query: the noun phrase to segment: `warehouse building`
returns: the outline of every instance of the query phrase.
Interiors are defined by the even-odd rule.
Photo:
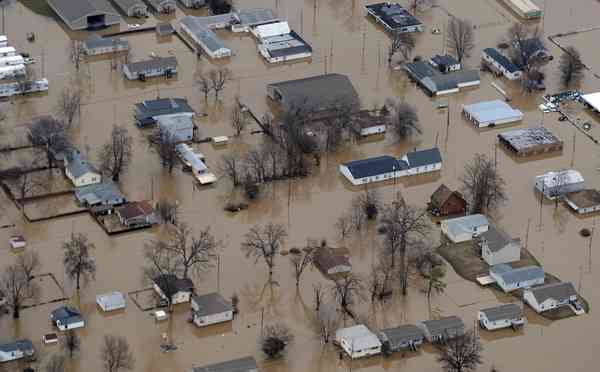
[[[71,30],[79,30],[101,28],[120,23],[121,17],[115,9],[110,4],[107,0],[47,0],[48,4],[52,9],[65,23]]]
[[[497,125],[507,124],[521,121],[523,117],[523,113],[519,110],[512,108],[511,106],[500,100],[494,100],[490,101],[485,101],[473,104],[463,106],[463,114],[467,120],[471,121],[475,127],[479,128],[486,127],[493,127]]]

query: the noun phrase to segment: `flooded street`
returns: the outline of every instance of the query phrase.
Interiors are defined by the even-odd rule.
[[[69,372],[101,371],[100,347],[105,333],[125,336],[136,358],[135,372],[177,371],[251,355],[265,372],[396,371],[440,371],[435,351],[429,344],[416,353],[399,353],[390,358],[377,357],[356,361],[340,360],[334,346],[323,346],[311,320],[314,315],[313,284],[331,285],[316,269],[306,271],[297,291],[289,257],[277,257],[274,278],[278,285],[270,287],[265,263],[246,258],[239,249],[245,233],[256,223],[276,222],[286,226],[289,236],[285,249],[306,245],[307,238],[326,239],[331,245],[349,247],[354,272],[366,275],[375,261],[380,242],[374,225],[358,236],[339,242],[334,223],[363,189],[352,188],[338,172],[339,162],[386,154],[398,156],[412,146],[424,149],[438,145],[445,163],[439,175],[402,178],[396,183],[374,184],[387,203],[398,190],[410,204],[424,206],[441,182],[456,190],[465,164],[478,152],[497,159],[498,172],[505,178],[508,201],[500,207],[496,223],[511,235],[520,238],[548,272],[573,283],[590,305],[590,314],[551,322],[526,307],[528,323],[522,331],[480,332],[484,349],[482,371],[488,371],[492,365],[503,371],[590,371],[596,363],[594,353],[599,349],[600,313],[594,310],[600,299],[600,257],[595,250],[600,240],[598,228],[591,247],[578,231],[596,226],[597,216],[580,218],[561,205],[557,213],[552,202],[540,203],[534,188],[534,177],[550,170],[572,167],[581,172],[588,188],[600,188],[600,147],[551,113],[543,115],[537,106],[543,101],[540,94],[523,95],[518,85],[482,72],[480,87],[449,96],[450,124],[447,128],[446,110],[436,110],[435,103],[399,71],[391,71],[386,64],[390,40],[384,30],[365,17],[364,0],[235,0],[238,8],[270,7],[314,48],[311,60],[269,67],[258,53],[251,35],[217,31],[235,56],[215,63],[197,57],[175,36],[159,40],[153,31],[126,36],[132,48],[131,60],[147,59],[152,52],[161,56],[176,55],[179,65],[175,79],[154,78],[146,82],[127,82],[120,71],[111,69],[110,58],[93,58],[76,72],[67,52],[72,39],[85,39],[89,33],[69,31],[41,0],[22,0],[6,5],[2,29],[12,45],[40,60],[34,66],[37,76],[50,80],[50,92],[10,99],[0,143],[10,143],[14,136],[22,135],[23,125],[34,116],[55,113],[57,100],[64,87],[79,83],[86,92],[74,143],[95,163],[99,147],[108,140],[113,124],[124,124],[135,139],[133,161],[119,183],[128,200],[158,200],[160,196],[179,201],[181,218],[197,232],[207,227],[224,244],[220,252],[220,278],[216,268],[195,279],[196,293],[219,291],[226,299],[236,292],[240,298],[240,313],[232,323],[200,329],[188,322],[189,305],[177,305],[170,321],[157,323],[128,297],[126,310],[105,316],[96,306],[95,295],[112,291],[127,293],[149,287],[142,274],[144,244],[162,234],[162,227],[110,237],[86,214],[37,223],[26,223],[13,203],[0,192],[0,226],[16,224],[0,230],[0,270],[16,260],[7,243],[12,234],[22,234],[42,260],[41,273],[53,273],[70,297],[75,287],[64,275],[62,245],[73,232],[85,233],[96,248],[97,279],[82,289],[80,303],[87,326],[77,331],[82,340],[81,353],[69,364]],[[236,95],[260,118],[270,108],[265,89],[269,83],[327,73],[347,74],[360,95],[363,108],[380,107],[387,98],[402,99],[416,106],[423,131],[416,145],[398,144],[391,137],[344,146],[338,153],[327,156],[308,178],[278,182],[267,187],[245,212],[230,214],[222,210],[226,203],[240,196],[224,176],[213,187],[195,188],[192,177],[176,166],[171,175],[162,168],[157,154],[149,148],[145,132],[133,125],[133,104],[158,97],[186,97],[194,110],[205,115],[196,120],[202,137],[234,134],[227,118]],[[513,95],[512,105],[525,113],[524,121],[511,128],[543,124],[565,143],[563,152],[554,156],[517,161],[495,143],[501,129],[477,130],[461,116],[462,104],[501,98],[490,82],[499,82]],[[427,57],[444,51],[443,36],[430,33],[431,27],[443,28],[450,15],[470,19],[476,27],[476,46],[465,64],[477,69],[483,48],[496,46],[517,17],[495,0],[439,0],[439,6],[419,15],[427,30],[418,36],[414,55]],[[468,327],[474,326],[478,309],[512,301],[512,297],[468,283],[448,267],[446,292],[432,297],[432,304],[443,316],[459,315]],[[428,318],[428,305],[422,282],[413,280],[407,297],[396,294],[387,304],[365,302],[355,309],[371,328],[391,327]],[[598,25],[599,3],[594,0],[534,0],[546,10],[545,19],[538,22],[545,36]],[[0,343],[17,338],[31,338],[43,359],[60,349],[58,345],[40,345],[42,335],[54,331],[47,316],[60,304],[49,304],[23,310],[17,322],[9,315],[0,316]],[[284,321],[296,337],[282,360],[267,361],[258,348],[262,317],[265,323]],[[207,165],[216,172],[222,154],[243,153],[264,140],[260,135],[252,135],[253,125],[226,147],[219,148],[207,143],[193,145],[207,158]],[[228,66],[233,74],[218,105],[211,96],[206,105],[193,77],[216,66]],[[562,46],[576,45],[586,64],[600,68],[597,31],[560,39]],[[559,48],[544,40],[554,59],[545,69],[548,94],[560,91],[558,71]],[[42,285],[42,303],[60,297],[60,290],[44,276]],[[579,89],[585,93],[600,91],[600,81],[588,72]],[[160,352],[161,334],[169,333],[179,350],[169,353]],[[205,15],[205,10],[184,13],[178,3],[176,17],[160,17],[162,22],[188,14]],[[106,33],[128,28],[124,22],[101,32]],[[600,122],[596,120],[590,133],[600,137]],[[429,239],[437,243],[440,229],[435,227]],[[27,42],[26,32],[35,32],[36,42]],[[157,23],[153,15],[142,26]]]

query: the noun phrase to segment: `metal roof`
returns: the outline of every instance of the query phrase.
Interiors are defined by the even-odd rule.
[[[103,309],[106,308],[110,309],[123,308],[126,306],[125,296],[120,292],[113,292],[102,294],[96,296],[96,301]]]
[[[521,151],[538,146],[561,145],[562,147],[562,142],[545,127],[532,127],[530,128],[524,128],[516,129],[505,132],[499,134],[498,137],[508,143],[511,147],[517,151]]]
[[[198,306],[198,310],[194,310],[194,314],[198,316],[208,316],[218,314],[229,311],[233,310],[231,303],[218,293],[213,293],[199,296],[201,295],[192,294],[192,301]]]
[[[411,168],[419,167],[429,165],[437,164],[442,162],[441,154],[436,146],[435,148],[410,152],[405,155],[409,166]]]
[[[498,252],[508,244],[513,241],[521,241],[518,239],[514,239],[504,231],[502,229],[498,228],[493,225],[489,225],[488,230],[481,234],[481,239],[486,241],[489,249],[493,252]]]
[[[124,46],[129,47],[129,43],[127,40],[116,38],[106,37],[102,37],[96,34],[93,34],[83,43],[85,48],[90,49],[113,46],[116,44],[118,46]]]
[[[209,169],[205,164],[201,156],[195,152],[188,146],[185,144],[176,144],[176,150],[181,157],[184,162],[194,169],[200,173],[204,172]],[[162,117],[158,120],[162,121]]]
[[[100,183],[93,184],[80,187],[77,187],[75,191],[75,196],[78,201],[83,204],[94,205],[99,203],[104,204],[120,204],[125,198],[118,187],[113,181],[108,179]]]
[[[245,357],[242,358],[220,363],[210,365],[201,367],[193,367],[192,370],[194,372],[259,372],[259,370],[255,360],[253,357]]]
[[[380,347],[381,343],[375,334],[374,334],[364,325],[360,324],[355,326],[339,329],[336,332],[336,340],[341,338],[346,339],[349,344],[352,344],[355,350],[363,350],[368,349],[374,347]]]
[[[598,111],[600,111],[600,92],[594,92],[596,93],[585,94],[580,97],[589,105],[593,108]]]
[[[176,68],[178,64],[175,56],[170,56],[168,57],[160,57],[126,64],[126,65],[130,72],[134,74],[139,73],[144,73],[151,70],[160,69]]]
[[[406,163],[399,161],[393,157],[386,155],[382,156],[348,162],[342,165],[346,166],[354,178],[358,179],[366,177],[371,177],[401,170],[407,169]]]
[[[542,175],[536,177],[536,181],[543,180],[544,185],[549,188],[556,187],[560,187],[565,185],[572,184],[583,183],[584,180],[580,172],[572,169],[567,169],[569,170],[551,171],[546,173]]]
[[[498,51],[494,48],[487,48],[482,51],[486,54],[509,72],[512,73],[519,71],[519,68],[505,56]]]
[[[462,217],[451,219],[444,221],[448,229],[452,235],[458,235],[464,233],[472,234],[475,227],[478,227],[488,225],[489,223],[487,219],[484,215],[480,214],[475,214]]]
[[[462,333],[465,327],[462,320],[456,316],[450,316],[434,320],[426,320],[421,322],[427,329],[432,335],[436,335],[443,334],[450,330],[456,330],[460,332],[452,332],[454,333]]]
[[[195,112],[189,105],[186,99],[180,98],[161,98],[163,99],[148,100],[135,104],[135,118],[140,121],[144,121],[150,119],[154,121],[152,118],[158,117],[164,115],[169,115],[181,113],[182,114],[186,113],[187,114]]]
[[[256,27],[256,34],[261,38],[267,38],[280,35],[284,35],[289,34],[291,30],[287,21],[278,22],[262,25]]]
[[[511,284],[523,282],[532,280],[536,279],[540,279],[544,278],[544,271],[541,267],[537,266],[529,266],[517,268],[513,268],[506,264],[499,264],[491,267],[490,270],[490,274],[494,274],[499,276],[507,284]]]
[[[66,153],[66,158],[68,162],[67,168],[73,177],[78,178],[90,172],[95,173],[99,172],[90,164],[87,161],[77,149],[73,149]]]
[[[288,34],[270,37],[263,40],[263,44],[270,56],[274,57],[287,56],[301,53],[312,52],[312,47],[305,42],[300,36],[293,31]]]
[[[511,119],[519,120],[523,117],[523,113],[519,110],[513,108],[505,102],[501,100],[493,100],[489,101],[484,101],[463,106],[463,110],[479,122],[483,123],[492,122],[492,123]]]
[[[147,9],[146,5],[140,0],[113,0],[123,11],[128,12],[131,8],[138,7],[142,7],[145,9]]]
[[[210,28],[210,22],[209,22],[203,18],[212,18],[210,17],[204,17],[186,16],[179,20],[180,24],[186,28],[193,36],[195,38],[203,43],[205,47],[211,51],[215,52],[226,47],[222,41],[218,37]]]
[[[81,313],[77,310],[71,307],[64,306],[58,308],[51,312],[51,316],[53,321],[59,321],[67,324],[79,322],[83,320]]]
[[[494,307],[479,310],[485,314],[486,318],[490,321],[504,320],[509,319],[507,320],[522,318],[524,315],[522,308],[517,304],[512,303],[508,304],[504,304]]]
[[[380,338],[388,340],[395,344],[424,338],[423,331],[416,326],[406,324],[399,327],[384,329],[379,332],[385,336]]]
[[[72,23],[84,17],[92,15],[105,13],[119,16],[118,12],[113,8],[107,0],[46,0],[52,9],[67,23]]]
[[[577,295],[577,292],[571,282],[558,282],[535,287],[527,290],[532,293],[538,303],[541,303],[550,298],[560,301],[568,300],[571,297]]]
[[[258,24],[279,20],[271,9],[265,8],[252,8],[250,9],[243,9],[236,12],[236,16],[240,24],[243,25],[252,26]]]
[[[450,55],[446,54],[447,55],[436,55],[430,59],[430,60],[438,65],[454,65],[459,64],[458,60],[454,57]]]
[[[369,13],[379,18],[386,25],[393,30],[405,27],[419,25],[423,23],[421,22],[398,3],[384,2],[365,6]]]
[[[583,190],[566,194],[567,201],[575,206],[575,208],[586,208],[595,207],[600,205],[600,191],[592,189]]]

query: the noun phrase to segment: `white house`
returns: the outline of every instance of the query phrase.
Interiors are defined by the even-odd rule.
[[[445,220],[441,221],[441,229],[444,235],[453,243],[459,243],[469,241],[485,232],[489,230],[489,223],[486,217],[481,214],[475,214],[462,217]]]
[[[482,59],[495,73],[500,74],[504,76],[510,80],[516,80],[522,77],[522,71],[513,63],[509,59],[494,48],[487,48],[483,50]]]
[[[513,268],[506,264],[497,264],[499,265],[492,266],[489,271],[489,275],[491,276],[504,292],[510,292],[522,288],[526,288],[538,285],[544,284],[545,277],[544,270],[538,266],[529,266],[517,268]]]
[[[370,331],[365,325],[357,325],[355,326],[346,328],[338,329],[335,337],[336,343],[353,359],[377,355],[381,353],[381,343],[377,336]]]
[[[13,56],[17,55],[16,50],[14,47],[10,46],[6,46],[4,47],[0,47],[0,57],[6,57]]]
[[[2,48],[8,46],[8,38],[4,35],[0,35],[0,48]]]
[[[190,302],[194,287],[193,282],[189,279],[181,279],[172,274],[165,274],[157,276],[153,281],[153,288],[162,299],[168,300],[166,293],[171,293],[171,304],[175,305],[181,303]]]
[[[8,343],[0,344],[0,362],[7,362],[23,358],[29,358],[34,356],[35,350],[31,341],[25,339]]]
[[[212,18],[210,17],[183,16],[179,21],[182,31],[186,33],[208,56],[214,59],[230,57],[233,53],[231,49],[225,46],[221,39],[216,34],[212,29],[221,28],[222,24],[216,23],[212,23],[205,18]],[[231,19],[227,16],[225,16],[222,22],[229,24]],[[219,16],[212,16],[217,20]]]
[[[170,77],[177,73],[178,62],[175,56],[171,56],[167,57],[158,57],[147,60],[132,62],[123,65],[122,70],[128,80],[144,80],[149,77],[162,76]]]
[[[557,282],[525,290],[523,294],[524,301],[532,307],[536,312],[540,313],[576,302],[578,296],[576,291],[571,282]]]
[[[18,77],[25,76],[26,72],[25,66],[21,64],[22,65],[16,65],[0,66],[0,79],[10,79]]]
[[[438,148],[436,147],[431,149],[414,151],[406,154],[400,159],[408,165],[406,175],[415,175],[433,172],[441,170],[442,166],[442,161],[441,154]]]
[[[600,211],[600,191],[592,189],[588,189],[570,193],[565,195],[565,200],[568,206],[570,207],[579,214],[587,214],[596,212]]]
[[[571,169],[566,170],[551,171],[539,176],[536,176],[535,183],[535,189],[536,189],[549,199],[553,200],[566,194],[584,190],[584,179],[579,171]]]
[[[118,310],[126,308],[126,303],[124,295],[120,292],[111,292],[103,294],[96,296],[96,302],[101,309],[105,312]]]
[[[283,21],[281,22],[276,22],[260,25],[254,28],[252,32],[259,41],[258,49],[261,55],[270,63],[275,63],[288,61],[307,58],[312,55],[312,48],[295,32],[290,29],[288,22]]]
[[[525,324],[525,316],[522,308],[517,304],[511,303],[509,304],[503,304],[495,307],[483,309],[478,311],[477,318],[481,327],[489,330],[493,330],[511,327],[515,328]]]
[[[185,142],[193,140],[195,126],[192,118],[188,115],[166,115],[164,116],[159,116],[156,121],[160,130],[164,133],[168,133],[171,140],[175,142]]]
[[[204,327],[213,324],[221,323],[233,320],[233,308],[230,302],[225,299],[218,293],[212,293],[200,296],[195,294],[192,295],[191,302],[193,321],[198,327]]]
[[[482,258],[491,266],[504,263],[508,263],[520,260],[521,242],[519,238],[515,239],[511,238],[506,232],[490,224],[487,231],[481,234],[479,238],[479,245],[481,249]]]
[[[65,168],[65,174],[71,181],[75,187],[80,187],[100,183],[102,179],[101,173],[95,169],[92,165],[88,163],[80,152],[76,149],[68,150],[64,158]]]
[[[80,328],[85,326],[84,320],[80,312],[72,307],[63,306],[51,312],[50,319],[56,326],[60,331],[64,331],[69,330]]]

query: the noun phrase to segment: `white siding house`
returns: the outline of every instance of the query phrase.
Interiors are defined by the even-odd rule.
[[[490,267],[489,274],[503,291],[507,293],[522,288],[526,288],[538,285],[544,284],[545,277],[544,270],[538,266],[529,266],[517,268],[513,268],[506,264],[501,264]]]
[[[7,362],[33,356],[35,354],[35,350],[31,341],[29,340],[20,340],[8,343],[0,344],[0,362]]]
[[[191,302],[193,321],[198,327],[204,327],[209,325],[221,323],[233,320],[233,306],[218,293],[211,293],[209,294],[200,296],[194,294],[191,298]]]
[[[51,312],[50,319],[56,326],[60,331],[65,331],[84,327],[85,325],[84,319],[79,311],[71,307],[63,306]]]
[[[536,189],[549,199],[553,200],[566,194],[584,190],[584,180],[580,172],[572,169],[567,170],[551,171],[536,177],[535,182],[535,189]]]
[[[71,150],[66,155],[64,159],[65,167],[65,174],[71,181],[76,188],[99,183],[103,180],[101,174],[90,164],[84,158],[78,150]]]
[[[479,242],[481,249],[482,258],[491,266],[504,263],[508,263],[520,260],[521,243],[520,239],[513,239],[504,231],[492,225],[488,227],[488,231],[480,234]]]
[[[528,304],[538,313],[540,313],[557,308],[557,307],[564,306],[576,301],[578,296],[576,291],[571,282],[560,282],[558,283],[553,283],[525,290],[523,294],[524,301]]]
[[[174,275],[164,274],[154,279],[153,288],[160,297],[166,300],[168,299],[164,292],[171,292],[171,304],[175,305],[176,304],[185,303],[190,301],[194,286],[190,279],[179,279]]]
[[[459,243],[469,241],[478,236],[488,231],[489,227],[489,223],[486,217],[481,214],[477,214],[446,220],[441,221],[441,229],[444,235],[453,243]]]
[[[566,194],[565,198],[566,204],[579,214],[585,214],[594,213],[600,211],[600,192],[597,190],[588,189]]]
[[[381,343],[375,334],[373,334],[365,325],[357,325],[355,326],[336,330],[335,342],[353,359],[354,359],[381,354]]]
[[[481,327],[489,330],[493,330],[511,327],[518,327],[525,324],[525,315],[520,305],[511,303],[512,304],[505,304],[490,308],[479,310],[477,318]]]
[[[520,79],[522,75],[522,71],[513,63],[505,56],[497,50],[493,48],[486,48],[483,52],[482,57],[483,61],[489,65],[493,71],[504,76],[510,80],[515,80]]]

